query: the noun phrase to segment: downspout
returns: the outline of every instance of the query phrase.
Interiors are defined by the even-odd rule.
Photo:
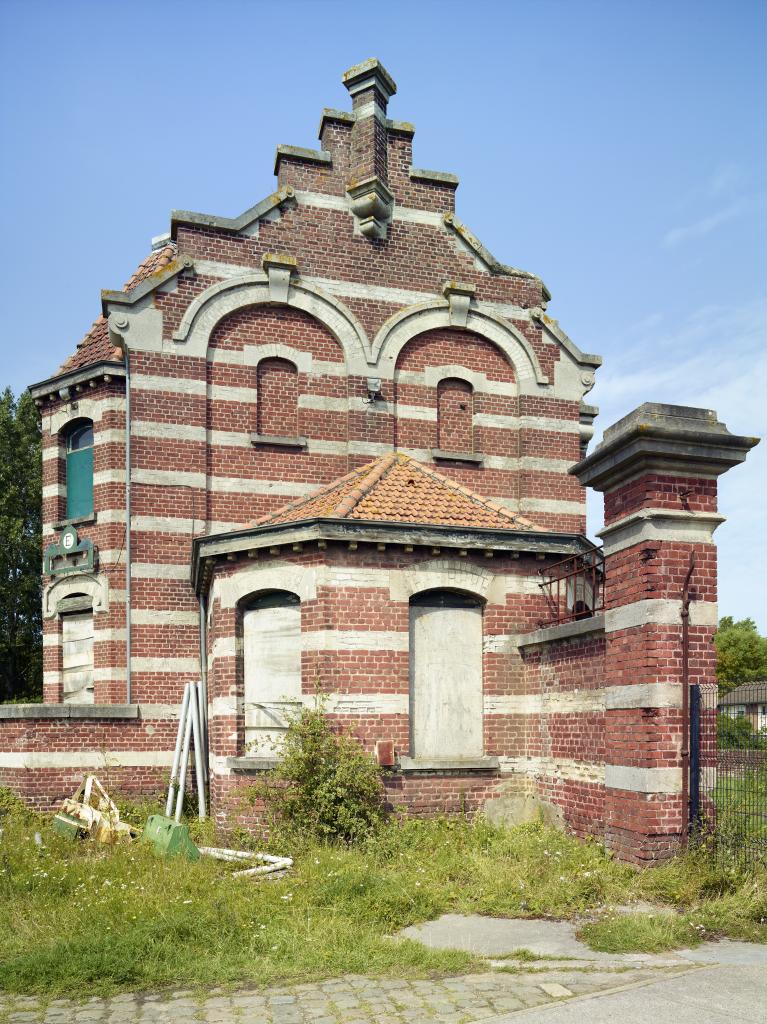
[[[199,631],[200,653],[200,668],[201,720],[203,760],[203,768],[206,782],[209,776],[209,747],[208,724],[208,688],[207,655],[207,601],[205,592],[201,591],[199,598]]]
[[[126,573],[126,609],[125,613],[126,631],[126,704],[132,704],[132,683],[131,674],[132,652],[132,622],[131,605],[132,583],[132,558],[131,531],[132,517],[131,458],[131,399],[130,358],[128,348],[124,344],[125,378],[126,394],[125,417],[126,443],[125,448],[125,503],[126,525],[125,529]]]
[[[681,615],[682,621],[682,748],[681,752],[682,768],[682,821],[681,842],[682,850],[687,848],[689,837],[689,779],[690,757],[690,704],[689,681],[689,608],[690,602],[689,587],[696,561],[696,556],[694,550],[691,554],[688,569],[683,586]]]

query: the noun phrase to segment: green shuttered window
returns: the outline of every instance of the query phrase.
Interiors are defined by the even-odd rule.
[[[66,518],[71,519],[91,515],[93,511],[93,426],[90,420],[81,420],[72,426],[66,436]]]

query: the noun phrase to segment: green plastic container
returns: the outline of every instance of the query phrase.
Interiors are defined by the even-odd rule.
[[[56,832],[74,840],[84,833],[84,828],[83,823],[76,818],[64,812],[58,812],[53,819],[53,827]]]
[[[142,839],[153,844],[156,851],[164,857],[182,855],[193,861],[198,860],[201,855],[189,834],[188,827],[162,815],[152,815],[148,818],[143,832]]]

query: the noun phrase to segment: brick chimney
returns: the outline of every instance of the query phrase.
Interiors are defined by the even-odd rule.
[[[351,158],[347,191],[359,233],[370,239],[385,239],[391,218],[394,199],[388,185],[388,147],[387,106],[389,98],[396,92],[396,84],[377,58],[371,58],[345,71],[343,82],[352,98],[355,119],[351,134]]]
[[[644,864],[675,854],[687,833],[688,727],[685,717],[684,675],[690,685],[715,681],[716,658],[712,638],[717,626],[717,562],[713,534],[724,518],[717,511],[717,477],[742,461],[759,439],[732,435],[712,410],[646,403],[608,429],[594,452],[570,470],[582,483],[604,493],[605,526],[602,531],[605,559],[605,690],[605,840],[622,858]],[[687,671],[684,652],[685,618],[687,622]]]

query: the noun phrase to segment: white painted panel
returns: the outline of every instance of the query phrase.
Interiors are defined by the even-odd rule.
[[[413,606],[411,610],[412,664],[412,702],[413,756],[420,758],[441,758],[482,756],[483,752],[482,629],[482,611],[479,606],[458,608]]]
[[[94,703],[93,686],[93,614],[91,610],[63,615],[62,620],[62,662],[63,702],[69,704],[90,704]]]
[[[301,671],[300,606],[296,604],[251,609],[245,613],[243,626],[245,694],[245,739],[248,754],[252,756],[272,756],[279,747],[291,714],[301,702]]]

